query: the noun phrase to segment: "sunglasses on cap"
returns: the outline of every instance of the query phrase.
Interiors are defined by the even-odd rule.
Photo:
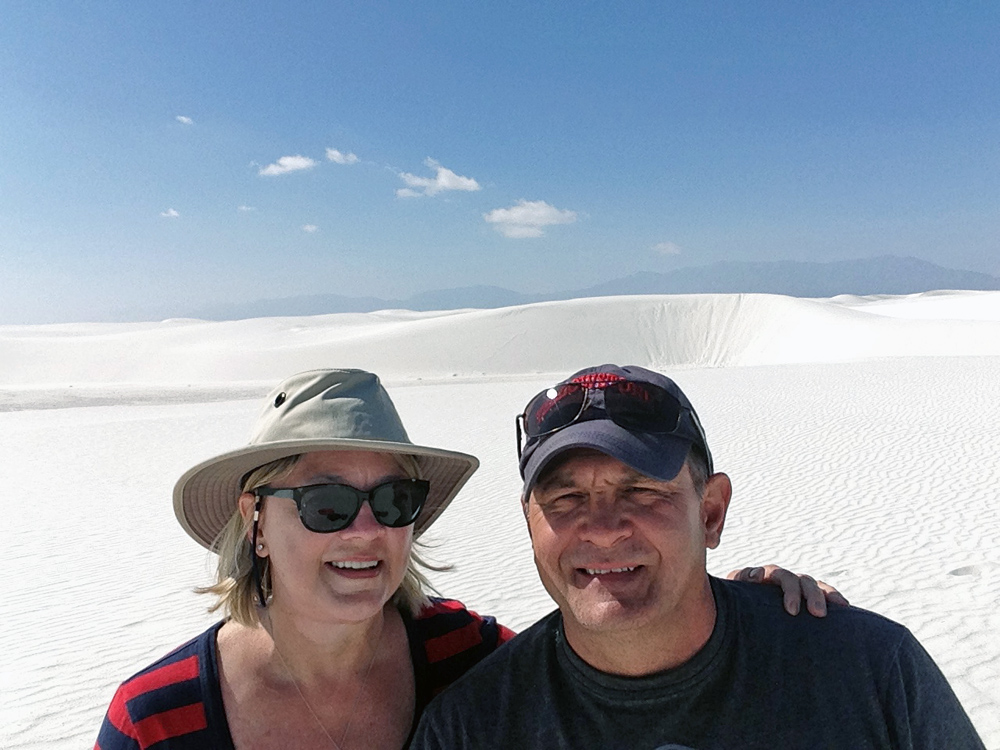
[[[702,428],[693,410],[683,404],[666,389],[654,384],[626,379],[595,379],[589,383],[570,382],[554,386],[539,393],[529,401],[523,413],[516,417],[518,457],[522,455],[522,429],[528,440],[551,434],[577,422],[594,403],[593,394],[603,392],[605,417],[626,430],[656,434],[670,434],[678,431],[682,425],[681,418],[685,412],[689,413],[699,442],[704,447],[707,443]]]
[[[430,485],[428,481],[417,479],[401,479],[387,482],[366,491],[345,484],[320,484],[291,488],[276,488],[265,485],[252,491],[259,499],[267,496],[292,499],[296,504],[301,522],[310,532],[329,533],[340,531],[350,526],[358,515],[363,503],[367,501],[377,522],[387,527],[398,528],[413,524],[419,515],[427,498]]]

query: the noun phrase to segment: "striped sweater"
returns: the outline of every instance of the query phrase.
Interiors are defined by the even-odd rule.
[[[94,750],[234,750],[224,709],[217,665],[216,634],[223,623],[220,622],[124,682],[118,689],[106,714]],[[479,616],[454,600],[432,599],[430,604],[415,618],[403,613],[414,671],[416,690],[414,726],[430,699],[515,634],[490,617]]]

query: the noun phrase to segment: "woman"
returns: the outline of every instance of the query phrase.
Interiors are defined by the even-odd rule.
[[[472,455],[412,445],[390,399],[375,376],[355,369],[302,372],[284,381],[268,398],[248,446],[197,465],[179,480],[174,493],[174,510],[183,528],[200,543],[219,554],[218,583],[203,590],[214,595],[227,618],[119,686],[98,736],[97,748],[255,748],[404,748],[424,707],[432,697],[514,634],[490,617],[480,617],[454,601],[429,599],[413,541],[436,519],[479,465]],[[801,590],[798,579],[784,575],[782,585],[798,607]]]

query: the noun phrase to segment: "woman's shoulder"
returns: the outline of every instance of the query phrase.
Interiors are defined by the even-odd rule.
[[[224,623],[220,621],[198,635],[164,655],[123,682],[121,687],[126,688],[130,694],[137,695],[155,690],[163,686],[188,680],[200,674],[205,665],[204,661],[206,657],[215,653],[215,636]]]
[[[213,712],[215,694],[206,695],[206,684],[211,684],[216,675],[215,658],[215,636],[221,625],[221,621],[123,681],[115,693],[101,728],[96,747],[103,749],[145,746],[144,732],[151,727],[162,740],[203,730],[208,727],[207,717]]]
[[[480,614],[468,608],[459,600],[431,597],[428,601],[410,621],[407,626],[414,628],[423,636],[421,640],[433,650],[460,651],[483,643],[484,639],[488,639],[491,650],[514,637],[514,632],[496,621],[494,617]],[[448,653],[441,653],[440,658],[446,657]]]
[[[456,600],[433,598],[415,615],[403,614],[409,641],[416,683],[417,719],[428,701],[515,635],[513,631],[501,625],[491,616],[479,615]]]

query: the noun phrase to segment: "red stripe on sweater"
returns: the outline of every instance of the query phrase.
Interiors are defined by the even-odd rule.
[[[430,605],[421,610],[416,619],[426,619],[442,613],[463,611],[465,609],[463,604],[456,600],[442,600],[435,601]]]
[[[498,624],[497,626],[498,630],[498,645],[505,643],[516,636],[516,632],[502,625]]]
[[[118,689],[115,694],[107,712],[107,717],[109,721],[116,730],[130,739],[136,740],[137,736],[126,707],[126,694],[122,686]]]
[[[429,639],[424,643],[429,663],[434,663],[460,653],[477,645],[482,642],[482,636],[480,631],[481,621],[477,619],[459,629],[434,638]]]
[[[207,722],[203,703],[196,703],[155,714],[146,718],[136,724],[136,729],[141,739],[141,746],[145,748],[165,740],[207,728]]]
[[[132,698],[169,685],[188,680],[197,678],[199,673],[199,666],[197,654],[181,660],[164,666],[147,673],[138,676],[129,681],[125,686]]]

